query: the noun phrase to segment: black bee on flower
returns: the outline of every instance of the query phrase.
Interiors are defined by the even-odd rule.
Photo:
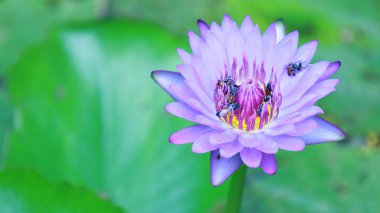
[[[302,71],[308,67],[308,66],[305,62],[301,61],[297,61],[297,62],[290,63],[287,68],[287,72],[289,76],[295,76],[297,72],[298,73]]]

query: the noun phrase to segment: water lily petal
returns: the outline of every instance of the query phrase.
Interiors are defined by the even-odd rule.
[[[260,141],[257,139],[256,139],[255,135],[251,134],[241,134],[238,139],[241,144],[246,147],[253,148],[259,145],[260,145]]]
[[[287,115],[291,114],[302,109],[310,106],[313,105],[319,100],[332,92],[336,91],[335,87],[338,82],[339,84],[339,79],[329,79],[317,83],[308,90],[305,94],[305,95],[300,98],[292,104],[285,107],[280,107],[281,111],[280,109],[279,117],[283,117]]]
[[[220,41],[222,43],[224,43],[226,38],[225,33],[222,29],[217,23],[213,22],[212,24],[211,22],[210,29]]]
[[[192,52],[195,55],[200,55],[200,50],[202,47],[203,44],[204,46],[204,41],[196,34],[194,32],[190,31],[188,34],[190,45]]]
[[[277,135],[290,134],[295,133],[297,130],[294,124],[290,123],[286,123],[282,125],[274,125],[275,123],[273,124],[268,124],[262,131],[264,134],[274,136],[272,135]]]
[[[310,133],[316,129],[318,125],[316,121],[313,120],[315,119],[309,118],[294,124],[296,131],[295,132],[286,134],[286,135],[293,136],[300,136],[305,135]]]
[[[230,158],[240,152],[244,147],[237,141],[234,142],[221,144],[220,146],[220,150],[219,151],[221,156],[225,158]]]
[[[257,168],[260,164],[262,157],[262,153],[256,149],[248,148],[244,148],[240,153],[241,158],[244,163],[245,164],[249,167],[253,168]]]
[[[276,27],[276,43],[278,43],[284,38],[286,33],[285,30],[285,25],[283,20],[282,19],[278,19],[280,20],[275,21]]]
[[[203,38],[205,38],[207,33],[210,29],[210,28],[207,24],[206,22],[201,19],[198,19],[197,23],[198,25],[199,30],[202,37]]]
[[[263,40],[265,44],[269,44],[268,45],[267,47],[271,46],[273,47],[277,42],[277,32],[276,30],[277,22],[273,22],[267,29],[264,33],[262,37]]]
[[[197,115],[196,118],[196,122],[200,124],[208,126],[216,130],[222,131],[223,129],[224,131],[224,127],[223,124],[217,121],[211,119],[203,115]]]
[[[230,142],[236,139],[237,135],[228,130],[221,132],[217,132],[210,135],[210,143],[213,144],[221,144]]]
[[[182,102],[186,102],[186,99],[193,98],[197,97],[196,96],[189,86],[187,84],[183,83],[173,83],[169,85],[169,89],[175,93],[175,95],[181,98],[181,100],[185,100]]]
[[[248,35],[253,31],[254,27],[254,23],[253,23],[251,18],[250,16],[246,16],[242,23],[241,28],[241,32],[245,38],[248,38]]]
[[[293,84],[285,86],[283,89],[283,95],[287,97],[283,102],[281,106],[281,108],[285,108],[297,102],[314,84],[318,81],[325,71],[329,64],[330,63],[326,61],[322,61],[312,65],[307,69],[302,71],[303,75],[299,75],[295,76],[294,75],[294,80]],[[288,76],[288,77],[284,79],[289,79],[293,78]]]
[[[254,64],[261,64],[264,57],[263,53],[263,44],[259,27],[256,24],[246,37],[245,46],[244,44],[245,48],[246,55],[251,57],[244,57],[247,62],[248,68],[247,66],[249,76],[254,76],[254,72],[253,68]]]
[[[219,151],[213,151],[211,152],[210,161],[210,169],[211,183],[213,186],[217,186],[221,184],[232,174],[239,168],[242,163],[242,161],[240,155],[236,155],[230,158],[224,158],[220,156]]]
[[[229,15],[225,14],[223,18],[221,26],[223,31],[226,33],[228,33],[235,24],[236,26],[236,24]]]
[[[340,61],[336,61],[331,63],[330,64],[323,75],[320,79],[320,81],[326,80],[326,79],[330,78],[333,74],[339,70],[341,66],[341,62]]]
[[[169,87],[173,93],[175,95],[180,98],[182,102],[186,104],[196,111],[205,115],[211,118],[215,118],[215,109],[208,107],[208,106],[213,104],[213,102],[204,102],[206,101],[201,102],[194,93],[189,87],[189,86],[183,83],[182,84],[178,83],[174,83],[169,86]]]
[[[189,127],[180,130],[174,133],[170,136],[169,141],[174,144],[184,144],[193,142],[199,138],[202,135],[213,131],[210,127],[201,125],[197,125]]]
[[[303,150],[305,146],[305,142],[301,139],[297,137],[294,137],[282,135],[283,136],[275,136],[271,137],[277,144],[280,149],[291,151],[299,151]]]
[[[313,40],[301,46],[297,51],[292,61],[292,62],[301,61],[307,63],[305,64],[309,64],[313,57],[315,53],[317,48],[318,42],[317,40]]]
[[[162,88],[175,100],[179,101],[182,99],[173,93],[174,92],[169,89],[170,85],[174,83],[184,83],[184,78],[180,73],[176,72],[167,71],[161,70],[156,70],[151,73],[151,76],[156,83]]]
[[[211,74],[207,72],[203,72],[206,65],[197,57],[193,55],[189,55],[190,61],[186,63],[177,65],[177,68],[186,80],[185,79],[186,83],[197,96],[200,100],[206,103],[212,102],[212,90],[210,94],[210,80],[212,79],[212,75]],[[183,55],[185,55],[185,51],[181,51]]]
[[[272,154],[268,154],[262,153],[262,159],[260,165],[265,173],[266,173],[270,175],[274,175],[276,172],[277,168],[275,156]]]
[[[264,33],[262,37],[263,46],[263,50],[262,54],[264,55],[263,62],[264,70],[272,70],[276,60],[275,59],[276,50],[275,48],[277,41],[276,22],[275,22],[271,24]]]
[[[256,136],[256,139],[260,141],[260,144],[254,148],[264,153],[270,154],[274,154],[277,153],[278,149],[278,145],[277,144],[271,137],[261,134]]]
[[[180,102],[173,102],[168,104],[167,104],[165,108],[168,112],[174,115],[188,120],[194,122],[196,122],[196,116],[200,114],[199,113],[185,104]]]
[[[286,68],[293,57],[297,49],[299,35],[298,31],[293,31],[281,39],[281,41],[277,44],[276,49],[275,60],[275,68],[284,73],[286,69]]]
[[[196,153],[204,153],[216,150],[217,149],[221,146],[217,145],[214,145],[209,142],[209,138],[208,134],[203,134],[202,136],[198,137],[199,138],[195,140],[192,146],[192,151]]]
[[[306,135],[300,137],[305,141],[306,145],[317,144],[327,142],[331,142],[338,141],[343,139],[347,136],[346,135],[343,130],[333,124],[329,122],[324,119],[317,116],[314,116],[312,119],[318,123],[318,127],[312,132]]]

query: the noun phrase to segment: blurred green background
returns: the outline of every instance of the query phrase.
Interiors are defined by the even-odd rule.
[[[278,155],[278,173],[274,176],[267,176],[260,169],[249,171],[242,207],[242,212],[380,212],[380,118],[378,114],[380,107],[380,20],[380,2],[376,0],[355,1],[265,0],[103,0],[32,0],[28,1],[0,0],[0,212],[219,212],[223,212],[230,181],[217,188],[212,187],[209,181],[209,155],[192,154],[190,145],[175,146],[168,143],[169,134],[188,125],[187,121],[171,116],[164,111],[164,105],[171,100],[150,78],[150,72],[155,69],[175,70],[175,65],[181,63],[176,52],[177,47],[189,50],[187,31],[196,29],[197,18],[220,23],[224,13],[230,14],[239,24],[248,13],[264,30],[276,18],[284,18],[288,32],[299,29],[301,43],[318,38],[319,46],[314,61],[325,59],[331,61],[342,60],[342,69],[334,76],[341,80],[336,92],[319,102],[325,112],[325,118],[341,126],[349,134],[346,141],[309,147],[298,153],[280,151]]]

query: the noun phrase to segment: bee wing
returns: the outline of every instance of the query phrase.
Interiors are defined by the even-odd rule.
[[[301,64],[302,68],[305,69],[309,68],[310,64],[307,64],[304,60]]]

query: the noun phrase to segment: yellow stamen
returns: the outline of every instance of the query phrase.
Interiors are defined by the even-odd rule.
[[[232,127],[237,128],[244,130],[247,130],[247,126],[248,127],[245,119],[243,119],[242,124],[242,128],[239,128],[240,121],[239,120],[236,115],[233,115],[232,120],[232,124],[230,123],[231,115],[229,112],[226,116],[226,118],[222,118],[220,119],[227,123],[231,125]],[[257,116],[254,121],[254,128],[250,131],[257,130],[260,128],[260,124],[261,118],[258,116]]]
[[[268,103],[267,107],[268,115],[268,120],[271,120],[272,112],[271,114],[272,110],[271,112],[271,107]]]
[[[255,130],[259,129],[261,118],[257,116],[255,119],[254,130]]]

